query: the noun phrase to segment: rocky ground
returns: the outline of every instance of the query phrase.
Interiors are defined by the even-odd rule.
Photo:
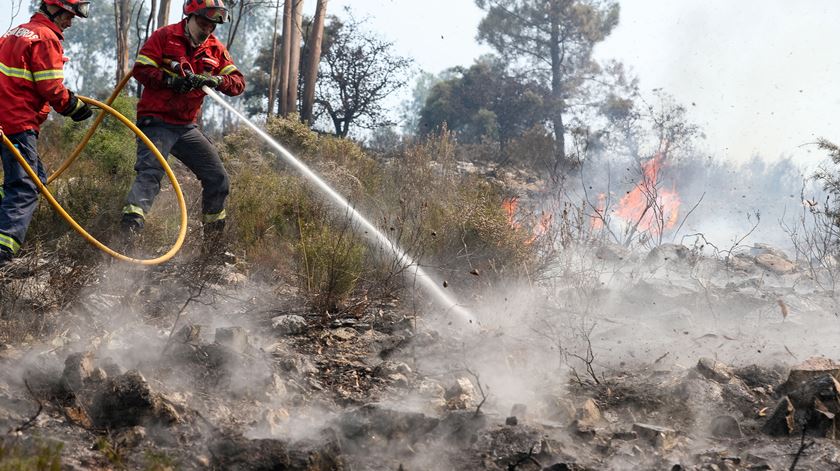
[[[434,305],[419,301],[351,299],[335,314],[312,313],[292,287],[249,276],[247,267],[186,258],[154,269],[106,263],[71,300],[61,282],[73,271],[24,261],[4,270],[1,327],[6,339],[0,348],[0,469],[226,469],[382,470],[387,469],[589,470],[606,469],[733,470],[840,469],[836,417],[840,410],[838,322],[832,290],[801,266],[768,247],[757,247],[722,260],[682,246],[666,245],[641,255],[615,247],[581,249],[528,287],[513,285],[469,298],[481,327],[465,331],[454,328]]]

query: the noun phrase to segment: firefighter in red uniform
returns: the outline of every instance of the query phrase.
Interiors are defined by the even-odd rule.
[[[10,30],[0,37],[0,125],[9,139],[45,184],[46,174],[37,152],[37,139],[41,124],[46,120],[51,107],[76,121],[85,120],[92,115],[91,109],[64,86],[63,31],[71,26],[74,17],[88,18],[90,2],[86,0],[42,0],[38,10],[27,23]],[[11,152],[4,146],[0,146],[4,175],[2,198],[0,205],[0,265],[9,262],[22,244],[38,202],[38,189]]]
[[[217,25],[226,21],[228,12],[221,0],[186,0],[183,7],[185,20],[156,30],[140,50],[132,74],[144,87],[137,109],[138,126],[164,155],[172,154],[180,160],[196,175],[202,186],[202,208],[205,245],[212,244],[221,234],[225,224],[225,200],[229,192],[229,179],[214,145],[197,127],[196,122],[205,94],[200,87],[207,86],[227,95],[236,96],[244,91],[245,79],[234,64],[227,49],[212,33]],[[126,198],[121,225],[128,238],[142,230],[145,217],[159,191],[164,170],[148,148],[138,142],[135,180]]]

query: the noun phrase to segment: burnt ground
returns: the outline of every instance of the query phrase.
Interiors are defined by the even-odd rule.
[[[768,249],[759,247],[727,260],[710,258],[680,246],[666,246],[638,256],[613,247],[579,252],[529,288],[510,286],[477,297],[471,308],[482,325],[470,332],[454,328],[434,304],[420,301],[353,299],[331,314],[312,313],[297,290],[265,277],[249,276],[248,266],[185,260],[150,269],[106,264],[72,297],[61,282],[67,274],[47,266],[4,269],[0,387],[0,469],[95,469],[255,469],[358,470],[407,469],[573,470],[618,469],[729,470],[840,469],[835,418],[840,412],[840,366],[835,365],[839,326],[832,291],[805,268]]]

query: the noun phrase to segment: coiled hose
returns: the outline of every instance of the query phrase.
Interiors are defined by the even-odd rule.
[[[88,105],[100,108],[100,112],[84,137],[70,155],[47,180],[47,184],[51,183],[75,161],[89,141],[96,129],[104,118],[106,113],[115,117],[135,133],[138,137],[154,154],[162,166],[174,189],[180,211],[180,228],[176,242],[167,252],[159,257],[150,259],[143,259],[133,258],[115,251],[98,240],[81,227],[62,207],[32,169],[14,145],[6,136],[2,135],[3,142],[12,153],[49,203],[61,217],[89,243],[102,251],[119,260],[142,265],[154,265],[162,263],[172,258],[180,249],[185,239],[187,228],[187,210],[182,191],[172,170],[166,160],[155,146],[136,125],[123,115],[110,106],[130,79],[131,75],[127,74],[115,89],[106,104],[91,98],[81,96],[77,97]]]

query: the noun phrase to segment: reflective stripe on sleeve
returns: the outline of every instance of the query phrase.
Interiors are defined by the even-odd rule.
[[[35,72],[33,75],[34,81],[39,81],[59,79],[64,79],[64,73],[62,69],[55,69],[51,70],[47,70]]]
[[[230,64],[222,69],[219,74],[220,75],[229,75],[233,72],[239,70],[232,64]]]
[[[139,64],[152,66],[157,68],[159,66],[155,61],[148,57],[144,55],[138,55],[135,62]]]
[[[17,68],[10,67],[0,62],[0,73],[9,77],[18,78],[23,79],[29,81],[35,81],[32,74],[29,70]]]

